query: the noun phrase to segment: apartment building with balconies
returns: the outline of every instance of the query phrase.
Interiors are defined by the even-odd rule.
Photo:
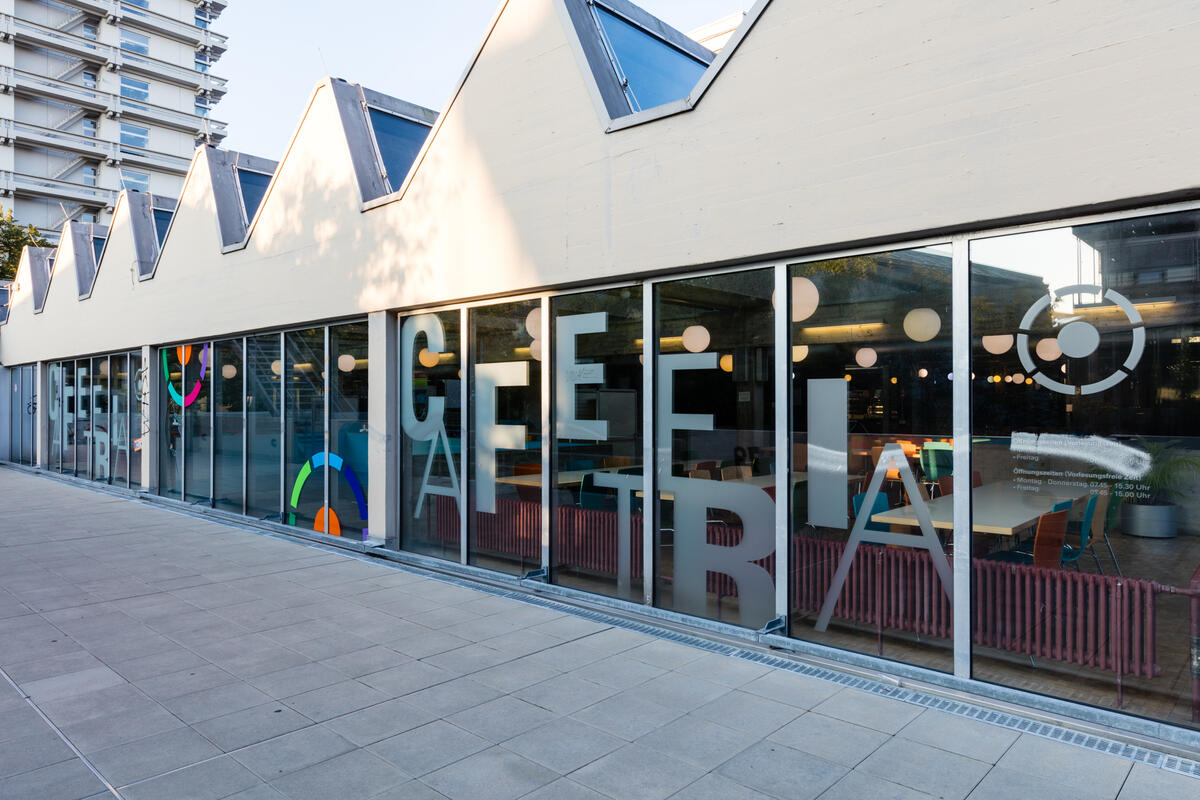
[[[209,28],[227,4],[219,0],[0,0],[0,204],[13,206],[17,220],[35,225],[53,242],[67,220],[107,224],[119,191],[130,188],[155,195],[155,204],[173,208],[197,143],[219,143],[226,135],[225,125],[210,118],[211,110],[225,93],[225,81],[209,72],[226,48],[226,38]]]

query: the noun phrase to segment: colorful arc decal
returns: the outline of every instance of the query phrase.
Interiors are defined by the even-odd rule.
[[[185,408],[194,402],[198,396],[202,387],[204,376],[206,372],[209,353],[209,343],[204,343],[201,348],[200,359],[200,376],[197,380],[196,384],[185,397],[181,395],[179,390],[170,382],[166,348],[161,349],[163,373],[169,395],[175,403]],[[182,371],[184,366],[190,359],[192,345],[185,345],[177,348]]]
[[[337,454],[329,453],[329,466],[341,473],[353,492],[361,520],[365,523],[367,519],[367,503],[361,484],[351,467]],[[290,500],[291,511],[288,516],[288,524],[296,525],[296,514],[302,490],[307,480],[314,470],[325,466],[325,453],[323,451],[315,454],[303,464],[292,489]],[[328,516],[330,532],[339,531],[335,534],[340,536],[340,523],[336,514],[332,509],[322,508],[315,519],[314,530],[323,531],[325,519]],[[368,528],[364,525],[362,535],[364,540],[368,538]]]

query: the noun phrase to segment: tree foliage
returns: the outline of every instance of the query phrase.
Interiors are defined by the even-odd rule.
[[[0,217],[0,279],[13,280],[16,274],[23,248],[27,245],[41,247],[49,246],[49,242],[42,237],[34,225],[22,225],[14,219],[13,210],[9,208],[4,210]]]

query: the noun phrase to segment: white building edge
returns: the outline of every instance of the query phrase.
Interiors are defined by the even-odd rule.
[[[772,265],[822,255],[912,246],[1125,215],[1194,210],[1200,203],[1200,107],[1178,88],[1197,70],[1200,10],[1170,2],[998,2],[967,11],[938,4],[808,3],[760,0],[686,99],[619,118],[610,114],[565,0],[509,0],[501,5],[479,49],[406,176],[385,176],[371,142],[365,104],[432,120],[434,115],[334,78],[317,85],[279,165],[208,147],[197,149],[161,249],[144,195],[122,192],[98,264],[83,243],[95,234],[72,222],[53,256],[29,249],[21,260],[7,320],[0,328],[0,363],[12,367],[109,352],[152,348],[335,320],[370,320],[370,503],[373,525],[396,527],[397,319],[414,310],[752,265]],[[970,679],[969,617],[959,611],[953,675],[944,679],[898,664],[879,668],[1198,748],[1195,730],[989,686]],[[232,171],[240,163],[274,175],[256,214],[245,220]],[[152,457],[144,460],[144,486],[153,488]],[[45,412],[39,411],[39,449],[45,453]],[[953,327],[963,328],[967,310],[958,307]],[[954,396],[965,416],[965,382]]]

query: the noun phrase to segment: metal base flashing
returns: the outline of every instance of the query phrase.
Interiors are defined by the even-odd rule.
[[[175,513],[212,520],[244,531],[300,541],[305,545],[373,563],[387,562],[392,568],[665,640],[917,705],[1108,754],[1200,779],[1200,732],[994,684],[961,679],[947,673],[800,640],[769,632],[761,632],[543,582],[540,576],[524,578],[416,554],[388,550],[371,542],[361,542],[258,520],[153,495],[2,461],[0,466],[45,477],[104,494],[146,502]]]

